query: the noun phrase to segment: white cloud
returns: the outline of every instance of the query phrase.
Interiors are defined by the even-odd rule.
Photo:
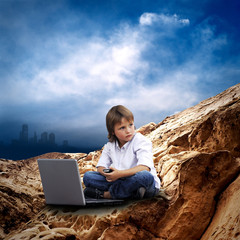
[[[116,88],[120,88],[126,84],[146,67],[140,56],[143,45],[138,39],[134,31],[124,28],[109,40],[97,38],[88,39],[88,42],[80,43],[75,43],[75,49],[63,59],[60,64],[51,69],[38,69],[33,79],[19,82],[15,82],[15,86],[21,84],[21,89],[26,88],[28,90],[23,98],[18,100],[22,101],[29,101],[30,98],[33,101],[47,101],[55,98],[73,95],[78,96],[86,97],[93,94],[104,92],[104,94]],[[74,48],[72,45],[70,49]]]
[[[121,28],[112,35],[110,39],[96,38],[92,38],[85,42],[75,42],[66,38],[64,42],[62,38],[60,42],[66,50],[69,42],[71,42],[71,46],[69,46],[70,54],[63,59],[60,64],[50,69],[41,69],[36,73],[34,77],[30,82],[25,82],[29,89],[28,93],[29,97],[36,101],[45,101],[50,100],[54,97],[62,97],[71,95],[80,96],[87,96],[96,94],[103,91],[105,95],[116,88],[122,89],[126,84],[133,84],[137,81],[141,80],[148,70],[148,64],[141,56],[142,51],[146,51],[147,44],[149,40],[147,35],[139,29],[125,25],[125,27]],[[178,15],[168,16],[163,14],[145,13],[140,18],[140,24],[145,25],[150,25],[155,22],[161,22],[165,24],[187,24],[190,22],[186,19],[179,19]]]
[[[145,13],[141,15],[139,21],[141,25],[152,25],[153,22],[157,21],[157,17],[158,15],[154,13]]]
[[[148,86],[142,85],[136,85],[131,89],[121,95],[112,98],[107,100],[106,104],[110,106],[120,104],[126,105],[130,108],[136,111],[143,111],[150,113],[154,113],[163,111],[168,112],[174,112],[185,107],[190,106],[196,102],[198,97],[197,92],[193,90],[192,86],[198,81],[198,77],[196,74],[192,74],[188,72],[178,71],[171,74],[167,75],[159,82],[155,84]]]
[[[181,63],[181,71],[172,66],[168,69],[161,69],[161,62],[176,58],[175,52],[166,47],[167,54],[164,54],[166,42],[161,45],[161,36],[158,35],[158,46],[153,47],[157,52],[159,60],[152,65],[146,58],[143,58],[143,53],[147,53],[149,45],[153,44],[149,36],[139,25],[135,26],[126,25],[107,38],[93,37],[81,42],[76,39],[63,38],[55,44],[62,44],[65,52],[67,53],[60,62],[51,68],[38,68],[33,75],[33,78],[21,81],[14,82],[14,96],[11,101],[26,103],[27,102],[45,102],[56,101],[74,96],[77,101],[73,104],[80,105],[81,99],[88,99],[83,103],[90,102],[96,102],[99,108],[103,101],[105,104],[104,108],[119,104],[123,104],[138,111],[145,111],[150,113],[154,113],[164,111],[174,112],[192,105],[197,101],[198,96],[194,88],[195,84],[199,81],[201,73],[201,65],[197,71],[190,69],[194,64],[189,65],[187,59],[185,65]],[[181,19],[176,15],[169,16],[169,15],[150,13],[144,13],[140,18],[140,24],[149,26],[157,21],[167,25],[185,25],[189,24],[189,19]],[[154,76],[151,80],[149,75]],[[61,45],[57,47],[61,50]]]
[[[179,18],[176,14],[172,15],[159,14],[153,13],[143,13],[140,17],[139,21],[140,25],[149,25],[149,26],[155,23],[171,26],[182,26],[189,25],[190,23],[189,19],[183,19]]]

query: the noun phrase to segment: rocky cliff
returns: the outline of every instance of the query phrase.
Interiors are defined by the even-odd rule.
[[[115,207],[88,208],[78,207],[58,207],[46,206],[43,193],[36,160],[38,157],[17,162],[1,159],[0,164],[1,226],[0,235],[2,239],[132,239],[187,240],[240,239],[240,103],[240,83],[216,96],[208,99],[191,108],[167,118],[158,124],[150,123],[137,130],[153,141],[154,162],[159,176],[162,182],[162,190],[167,194],[168,198],[163,198],[161,194],[155,198],[133,202],[129,202],[121,206]],[[78,160],[81,175],[88,170],[94,170],[101,151],[100,150],[86,154],[79,153],[75,154],[50,153],[39,157],[50,158],[74,158]]]

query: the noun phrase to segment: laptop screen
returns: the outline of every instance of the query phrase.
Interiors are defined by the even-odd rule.
[[[77,160],[73,159],[38,159],[39,169],[46,201],[47,204],[68,205],[85,205],[85,200],[82,188],[82,185],[78,167]]]

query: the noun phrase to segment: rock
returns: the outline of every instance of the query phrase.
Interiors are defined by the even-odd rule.
[[[235,159],[228,151],[218,151],[220,152],[208,153],[200,153],[196,152],[190,156],[185,157],[185,153],[178,157],[178,161],[170,168],[166,168],[166,173],[164,167],[162,173],[163,175],[163,184],[166,188],[166,192],[172,196],[172,202],[164,218],[159,221],[158,225],[154,227],[155,231],[155,235],[162,237],[162,239],[172,239],[176,240],[185,239],[199,239],[211,220],[211,216],[214,214],[215,204],[215,197],[221,192],[224,187],[230,183],[232,179],[236,177],[240,170],[240,162]]]
[[[240,239],[240,175],[233,183],[230,184],[230,185],[219,197],[215,215],[214,216],[210,225],[207,230],[202,237],[201,240],[209,240],[232,239]]]
[[[153,131],[154,130],[155,130],[157,125],[154,123],[152,122],[148,124],[143,126],[138,129],[137,128],[137,132],[139,132],[144,135],[146,135]]]
[[[240,239],[239,219],[240,181],[239,175],[240,170],[240,83],[223,92],[175,115],[168,117],[158,124],[150,123],[137,130],[151,140],[153,144],[154,162],[159,177],[162,183],[161,194],[155,198],[138,201],[130,201],[120,206],[94,208],[76,207],[46,206],[39,176],[36,158],[77,158],[81,177],[86,171],[94,170],[102,150],[95,151],[88,154],[52,153],[21,161],[0,160],[1,172],[0,178],[1,182],[0,188],[1,200],[1,228],[0,235],[2,239],[130,239],[188,240],[235,239]]]
[[[0,219],[1,228],[0,231],[0,237],[4,239],[5,235],[18,228],[27,222],[40,211],[45,207],[45,202],[38,168],[37,161],[38,158],[71,158],[71,154],[55,153],[49,153],[43,155],[25,160],[17,161],[8,160],[0,159],[0,198],[1,196]],[[79,159],[87,154],[78,154]],[[73,156],[76,158],[76,155]]]

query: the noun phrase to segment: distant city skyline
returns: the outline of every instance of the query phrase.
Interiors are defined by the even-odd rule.
[[[40,136],[41,136],[39,140],[38,138],[37,131],[34,131],[34,136],[29,138],[28,124],[22,124],[22,128],[19,134],[19,139],[12,139],[11,141],[11,145],[14,145],[18,144],[23,145],[21,144],[35,145],[39,144],[43,145],[48,145],[52,146],[57,145],[56,140],[55,133],[52,132],[48,134],[48,132],[46,131],[42,132]],[[68,140],[64,139],[62,143],[63,146],[68,146]]]
[[[41,133],[39,139],[36,131],[35,130],[33,136],[29,136],[29,131],[28,124],[23,124],[19,132],[19,137],[11,140],[11,142],[7,143],[2,140],[0,142],[0,158],[4,158],[14,160],[18,160],[25,159],[36,156],[46,153],[51,152],[78,152],[87,153],[91,151],[97,149],[82,147],[78,147],[70,146],[68,140],[64,139],[61,144],[56,144],[56,137],[55,133],[51,132],[44,131]]]

